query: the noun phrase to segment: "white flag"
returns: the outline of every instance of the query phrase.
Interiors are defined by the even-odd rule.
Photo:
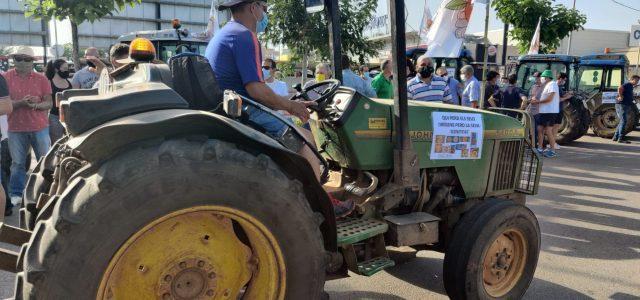
[[[431,57],[459,57],[468,23],[470,19],[473,7],[472,0],[443,0],[439,8],[434,21],[428,33],[426,38],[428,49],[426,54]]]
[[[427,40],[427,36],[430,29],[433,23],[433,20],[431,12],[428,6],[428,0],[425,0],[424,8],[419,31],[419,42],[423,42]]]
[[[540,33],[541,17],[540,17],[534,34],[531,41],[530,46],[528,53],[529,55],[533,54],[537,54],[539,53],[540,43]]]

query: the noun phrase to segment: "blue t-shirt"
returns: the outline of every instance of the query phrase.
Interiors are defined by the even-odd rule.
[[[231,19],[222,29],[217,32],[207,46],[204,56],[208,59],[213,70],[218,84],[221,90],[232,90],[244,96],[249,97],[244,85],[253,82],[264,82],[261,70],[261,48],[259,43],[255,34],[243,25]]]

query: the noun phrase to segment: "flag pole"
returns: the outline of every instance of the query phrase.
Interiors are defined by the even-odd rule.
[[[484,56],[483,63],[482,78],[482,82],[479,103],[479,108],[482,109],[484,108],[484,100],[485,96],[486,80],[488,64],[488,50],[487,52],[489,42],[488,37],[489,18],[490,8],[490,0],[488,0],[486,4],[485,26],[484,33]]]

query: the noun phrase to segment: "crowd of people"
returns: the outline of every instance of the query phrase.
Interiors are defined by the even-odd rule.
[[[31,159],[30,154],[33,150],[36,160],[46,154],[53,143],[64,135],[65,130],[60,121],[58,108],[54,100],[54,95],[69,89],[87,89],[97,87],[99,75],[103,69],[107,68],[106,64],[98,58],[99,54],[97,49],[92,47],[86,49],[84,57],[87,66],[77,71],[71,78],[70,64],[64,59],[56,59],[48,62],[45,68],[44,74],[34,71],[35,56],[32,48],[24,46],[17,46],[10,55],[15,67],[0,75],[0,126],[2,130],[2,141],[6,140],[11,160],[10,177],[2,180],[4,186],[0,186],[0,193],[7,199],[5,207],[5,215],[12,215],[14,205],[18,205],[21,200],[27,177],[27,169]],[[117,44],[112,47],[110,55],[112,69],[122,65],[116,60],[128,58],[129,46],[125,44]]]

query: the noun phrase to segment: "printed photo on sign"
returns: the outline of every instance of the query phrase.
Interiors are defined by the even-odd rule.
[[[482,114],[474,113],[432,112],[433,126],[433,134],[431,152],[430,158],[435,160],[438,159],[480,159],[482,151],[483,129],[483,125]]]

